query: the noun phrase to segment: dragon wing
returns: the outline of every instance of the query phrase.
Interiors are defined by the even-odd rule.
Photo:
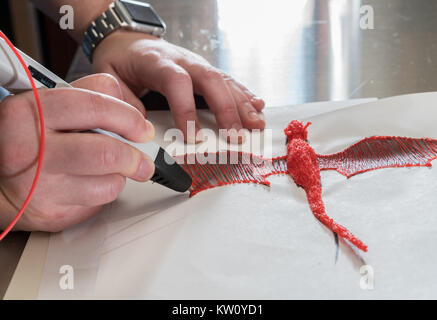
[[[387,168],[420,166],[430,167],[433,160],[437,158],[437,140],[426,138],[418,139],[401,137],[375,136],[361,140],[343,151],[329,155],[318,155],[317,159],[320,170],[335,170],[348,178],[357,174],[379,169]],[[286,156],[269,159],[243,152],[223,151],[225,152],[210,153],[204,156],[202,161],[198,158],[199,154],[189,154],[177,159],[193,179],[193,184],[190,190],[192,196],[204,190],[225,185],[241,183],[255,183],[270,186],[266,178],[271,175],[287,174]]]
[[[419,139],[400,137],[392,137],[376,136],[361,140],[343,151],[329,155],[317,155],[318,177],[317,183],[320,184],[320,170],[335,170],[348,178],[360,173],[385,168],[421,166],[431,166],[431,162],[437,158],[437,140],[425,138]],[[203,154],[191,154],[185,155],[177,160],[190,175],[193,181],[190,191],[190,197],[204,190],[224,185],[240,183],[256,183],[270,186],[266,178],[271,175],[288,173],[286,156],[271,159],[267,159],[247,153],[226,151],[222,152]],[[306,190],[311,209],[316,217],[329,228],[361,249],[367,252],[367,247],[345,228],[337,224],[325,214],[321,195],[321,188],[318,194],[314,194],[314,189],[307,186]],[[315,202],[318,206],[319,212],[312,207]],[[307,167],[305,164],[298,170],[305,171]]]
[[[193,196],[201,191],[225,185],[241,183],[255,183],[270,186],[270,184],[266,179],[268,176],[278,174],[287,174],[287,169],[285,156],[271,159],[266,159],[249,153],[229,151],[223,151],[225,152],[209,153],[205,155],[193,154],[189,154],[177,159],[177,160],[192,178],[193,182],[190,192],[190,196]]]
[[[384,168],[407,167],[419,166],[430,167],[433,160],[437,158],[437,140],[427,138],[417,139],[402,137],[374,136],[362,140],[358,142],[341,152],[329,155],[318,155],[318,163],[320,170],[335,170],[348,178],[361,173]]]

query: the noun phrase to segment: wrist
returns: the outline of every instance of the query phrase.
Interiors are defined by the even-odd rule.
[[[93,53],[92,58],[93,63],[99,61],[101,56],[103,56],[107,52],[115,52],[119,49],[126,50],[131,46],[138,41],[147,40],[160,41],[164,41],[160,38],[149,34],[133,31],[120,29],[115,31],[103,39],[96,47]]]
[[[84,51],[88,58],[92,61],[94,51],[101,42],[106,39],[115,32],[119,30],[127,30],[136,32],[142,34],[148,34],[161,37],[165,34],[166,26],[164,22],[155,11],[148,3],[128,0],[116,0],[102,13],[95,19],[91,21],[83,36],[82,45]]]
[[[75,39],[78,44],[81,44],[84,34],[87,29],[93,21],[99,17],[102,13],[106,11],[109,7],[115,0],[101,0],[97,1],[87,1],[85,6],[83,0],[81,5],[77,4],[76,6],[84,6],[77,10],[78,14],[76,16],[75,28],[69,34]]]

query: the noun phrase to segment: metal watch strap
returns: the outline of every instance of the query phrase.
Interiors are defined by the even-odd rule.
[[[92,55],[94,51],[98,44],[107,36],[111,33],[122,27],[127,26],[127,24],[124,20],[117,6],[117,1],[110,5],[110,7],[95,20],[91,24],[86,31],[83,38],[82,42],[82,46],[85,53],[91,62],[92,60]]]

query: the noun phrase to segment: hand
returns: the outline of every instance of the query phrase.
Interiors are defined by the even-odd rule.
[[[93,67],[95,72],[105,72],[113,75],[119,80],[125,100],[129,103],[137,107],[140,111],[145,112],[143,105],[137,97],[147,89],[159,92],[167,98],[177,127],[182,131],[187,140],[187,121],[195,121],[198,131],[197,119],[193,94],[194,92],[203,96],[214,114],[220,128],[238,130],[244,127],[248,129],[264,129],[265,125],[259,114],[265,105],[262,99],[256,97],[243,86],[222,72],[213,67],[203,58],[185,49],[171,44],[161,39],[140,33],[119,30],[110,35],[99,44],[93,55]]]
[[[32,201],[16,228],[21,230],[59,231],[69,226],[80,222],[95,214],[105,204],[115,200],[124,187],[126,177],[142,182],[150,179],[154,171],[153,161],[138,150],[113,138],[99,134],[78,132],[95,128],[101,128],[119,134],[129,140],[136,142],[147,142],[153,139],[154,128],[137,109],[116,98],[121,98],[121,90],[116,80],[110,75],[96,75],[82,79],[72,84],[79,88],[86,88],[104,93],[109,95],[100,94],[83,89],[52,89],[39,91],[44,114],[46,131],[46,146],[42,172]],[[0,127],[3,131],[0,140],[0,229],[4,228],[13,218],[26,197],[35,174],[37,157],[39,150],[39,130],[33,94],[30,92],[6,98],[0,105]]]

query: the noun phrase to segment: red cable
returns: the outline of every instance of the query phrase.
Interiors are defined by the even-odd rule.
[[[21,208],[13,220],[10,224],[0,235],[0,241],[2,241],[6,236],[13,228],[19,220],[23,214],[29,203],[35,191],[36,187],[41,171],[42,164],[44,155],[45,143],[45,130],[42,109],[38,93],[33,79],[30,72],[23,59],[17,50],[7,37],[6,37],[2,31],[0,31],[0,37],[5,40],[8,45],[14,53],[18,59],[20,63],[24,69],[30,81],[33,93],[34,93],[36,103],[39,116],[40,130],[40,147],[36,172],[31,188],[28,195],[25,200]]]

